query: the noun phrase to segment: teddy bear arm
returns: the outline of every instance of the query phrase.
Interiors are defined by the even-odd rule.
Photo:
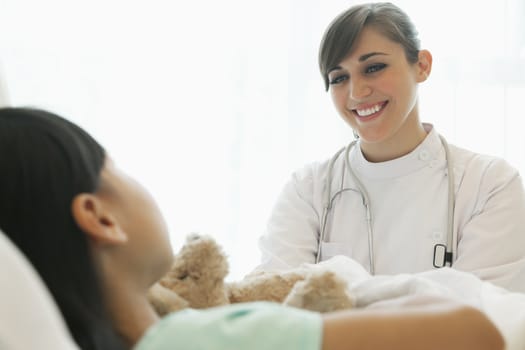
[[[189,303],[184,299],[174,292],[164,287],[160,283],[156,283],[149,289],[147,297],[149,301],[159,316],[163,316],[171,312],[177,311],[188,307]]]
[[[322,313],[351,308],[353,307],[354,303],[352,296],[348,293],[346,282],[332,272],[320,271],[311,274],[302,281],[297,282],[286,298],[283,303],[289,306],[305,309]]]
[[[226,286],[230,303],[250,302],[259,301],[283,302],[297,281],[304,279],[304,275],[299,273],[283,273],[273,272],[271,273],[263,273],[249,276],[238,282],[230,283]]]

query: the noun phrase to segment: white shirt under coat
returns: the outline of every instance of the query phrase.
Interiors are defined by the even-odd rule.
[[[350,163],[369,194],[373,224],[375,274],[413,273],[433,269],[434,245],[447,243],[447,213],[448,181],[444,147],[432,125],[425,124],[428,135],[416,149],[401,158],[379,163],[368,162],[363,156],[358,143],[350,153]],[[525,292],[525,193],[519,173],[505,161],[499,158],[481,155],[450,145],[455,181],[454,229],[458,236],[457,254],[454,258],[453,267],[460,270],[472,272],[479,277],[511,290]],[[257,268],[266,270],[291,268],[306,262],[315,262],[324,203],[328,162],[312,163],[294,174],[278,198],[259,244],[262,254],[262,264]],[[336,198],[328,218],[321,260],[337,255],[345,255],[354,259],[369,270],[369,256],[366,212],[360,192],[348,191]],[[343,186],[358,190],[345,169],[343,152],[334,164],[331,193],[337,192]]]

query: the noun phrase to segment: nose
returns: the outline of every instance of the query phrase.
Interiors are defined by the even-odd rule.
[[[350,78],[349,91],[349,97],[350,99],[358,101],[369,96],[372,92],[371,88],[368,84],[365,79],[358,78],[353,76],[351,80]]]

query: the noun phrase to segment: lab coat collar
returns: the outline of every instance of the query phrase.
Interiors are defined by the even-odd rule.
[[[439,160],[444,159],[444,149],[438,134],[435,130],[432,124],[422,123],[428,134],[421,144],[418,145],[413,151],[406,155],[396,159],[384,162],[374,163],[367,161],[360,150],[359,141],[349,155],[351,165],[360,176],[376,179],[383,179],[394,178],[404,176],[421,169],[423,167],[436,165]]]

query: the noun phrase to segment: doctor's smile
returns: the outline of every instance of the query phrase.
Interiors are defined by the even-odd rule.
[[[359,120],[365,122],[376,118],[381,114],[388,103],[388,101],[382,101],[384,102],[377,103],[370,105],[363,105],[351,110],[356,116]]]

